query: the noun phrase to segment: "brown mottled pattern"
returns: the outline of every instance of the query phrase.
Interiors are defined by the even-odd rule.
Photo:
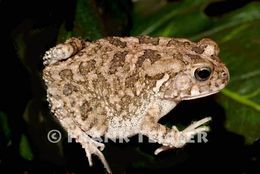
[[[190,47],[191,43],[191,42],[186,39],[171,39],[167,44],[166,46],[169,47],[175,46],[176,47],[183,47],[185,48],[188,47],[186,48]]]
[[[176,46],[184,45],[184,43],[180,41],[175,39],[172,39],[168,42],[167,47]]]
[[[68,96],[72,94],[72,93],[75,89],[75,88],[72,84],[68,83],[64,85],[63,94],[66,96]]]
[[[80,74],[85,75],[86,75],[90,72],[95,69],[95,65],[96,61],[95,60],[91,60],[86,62],[81,62],[79,66],[79,70]]]
[[[200,59],[201,57],[197,55],[189,54],[186,55],[188,56],[192,59]]]
[[[161,55],[157,53],[157,51],[149,49],[147,50],[145,50],[144,56],[145,58],[149,58],[150,59],[152,64],[161,58]]]
[[[138,68],[142,67],[144,60],[145,62],[146,57],[144,56],[140,56],[139,58],[138,56],[138,61],[136,63],[136,67]]]
[[[212,59],[220,63],[223,62],[215,55],[211,55],[211,59]]]
[[[127,77],[125,81],[125,87],[128,88],[134,88],[135,84],[138,80],[138,74],[134,74],[132,75]]]
[[[77,56],[81,57],[82,56],[86,54],[86,52],[82,50],[78,52]]]
[[[155,81],[162,79],[164,75],[164,73],[159,73],[161,74],[157,74],[154,76],[150,76],[146,75],[145,77],[150,80],[157,80]]]
[[[124,42],[120,41],[120,39],[113,37],[106,37],[105,40],[106,38],[109,42],[111,44],[121,48],[125,48],[127,44],[125,43],[127,42]]]
[[[157,37],[141,36],[137,36],[138,40],[139,38],[139,43],[142,44],[149,44],[158,45],[159,43],[159,38]]]
[[[199,47],[192,47],[192,51],[193,51],[199,54],[201,54],[205,51],[201,48]]]
[[[110,71],[111,75],[113,72],[114,74],[116,70],[119,66],[120,67],[124,66],[125,58],[128,53],[128,51],[122,51],[124,52],[119,52],[115,53],[112,60],[111,61]]]
[[[81,118],[83,121],[87,119],[88,115],[89,112],[92,111],[92,107],[90,107],[90,103],[89,105],[88,101],[86,101],[80,106]]]
[[[61,71],[60,72],[59,74],[62,79],[64,80],[68,79],[66,80],[72,80],[72,73],[71,69],[65,69]]]
[[[75,53],[80,49],[84,48],[85,46],[85,41],[83,39],[79,38],[72,38],[67,42],[66,40],[66,43],[70,44],[73,48],[74,52],[73,50],[73,55]],[[78,46],[80,45],[77,45],[77,40],[80,39],[80,43],[81,47],[79,48]]]
[[[145,51],[144,49],[144,54],[138,58],[137,65],[137,67],[141,67],[143,63],[145,60],[145,59],[149,59],[150,60],[152,64],[161,58],[161,55],[156,52],[158,51],[150,49],[146,49]]]

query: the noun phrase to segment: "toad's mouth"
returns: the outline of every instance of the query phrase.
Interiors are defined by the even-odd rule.
[[[201,94],[196,95],[192,96],[186,96],[182,97],[182,100],[188,100],[200,98],[215,94],[219,92],[220,91],[213,91],[213,92]]]

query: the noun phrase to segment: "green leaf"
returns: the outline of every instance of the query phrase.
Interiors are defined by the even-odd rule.
[[[229,69],[231,76],[230,83],[226,89],[222,90],[223,95],[218,98],[219,103],[225,108],[227,116],[226,124],[225,125],[227,129],[238,134],[243,135],[246,139],[246,143],[250,144],[259,139],[260,135],[260,68],[260,49],[259,51],[260,43],[260,33],[259,29],[260,25],[260,20],[252,22],[248,22],[236,27],[232,27],[228,32],[221,34],[225,37],[220,38],[220,33],[216,33],[215,36],[219,38],[222,49],[221,57],[223,57]],[[259,9],[260,11],[260,4],[258,4]]]
[[[141,35],[160,36],[164,35],[165,36],[176,35],[183,34],[183,35],[187,34],[191,34],[200,31],[203,25],[208,25],[208,20],[206,16],[201,12],[201,8],[205,5],[212,0],[185,0],[181,2],[174,2],[168,4],[158,12],[151,16],[141,17],[144,15],[136,14],[135,12],[135,17],[133,27],[131,31],[131,35]],[[186,23],[182,21],[190,21]],[[192,25],[192,30],[190,29]]]
[[[231,75],[231,79],[229,84],[221,93],[217,95],[217,101],[222,105],[225,110],[226,118],[225,125],[226,129],[237,134],[244,136],[247,144],[250,144],[260,138],[260,51],[260,2],[252,2],[241,8],[225,14],[213,17],[207,16],[204,11],[207,6],[214,0],[198,0],[194,1],[188,0],[170,3],[153,14],[149,14],[143,17],[139,17],[141,10],[136,7],[134,24],[130,34],[135,35],[140,35],[144,34],[152,36],[184,37],[196,41],[204,37],[209,37],[216,41],[219,45],[221,52],[219,56],[225,63],[229,69]]]
[[[103,35],[99,21],[98,17],[94,10],[95,5],[93,1],[87,0],[78,0],[76,6],[75,20],[74,27],[72,33],[73,36],[86,36],[89,38],[87,39],[94,40],[103,37]]]
[[[31,150],[28,139],[27,138],[23,133],[21,136],[21,140],[19,146],[20,155],[25,159],[28,160],[33,160],[34,156]]]
[[[112,35],[122,35],[125,31],[128,25],[128,18],[130,12],[129,5],[128,1],[122,0],[115,1],[111,0],[101,0],[97,1],[89,0],[78,0],[76,3],[75,13],[75,17],[72,30],[68,32],[65,26],[66,21],[61,25],[59,34],[58,39],[58,43],[63,42],[67,39],[73,36],[76,37],[81,37],[88,40],[94,40],[99,39],[105,36]]]
[[[9,147],[12,143],[11,138],[11,131],[8,124],[8,119],[5,113],[4,113],[0,111],[0,130],[2,130],[4,135],[6,138],[8,142],[7,144]]]

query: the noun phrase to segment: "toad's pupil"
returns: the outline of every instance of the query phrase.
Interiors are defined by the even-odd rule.
[[[202,69],[197,69],[195,72],[195,76],[197,80],[203,81],[208,79],[211,73],[210,69],[206,68]]]

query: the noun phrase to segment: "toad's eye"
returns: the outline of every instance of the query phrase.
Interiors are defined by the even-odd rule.
[[[210,77],[211,73],[211,69],[208,67],[204,67],[202,68],[197,68],[194,73],[196,79],[200,81],[204,81],[208,79]]]

